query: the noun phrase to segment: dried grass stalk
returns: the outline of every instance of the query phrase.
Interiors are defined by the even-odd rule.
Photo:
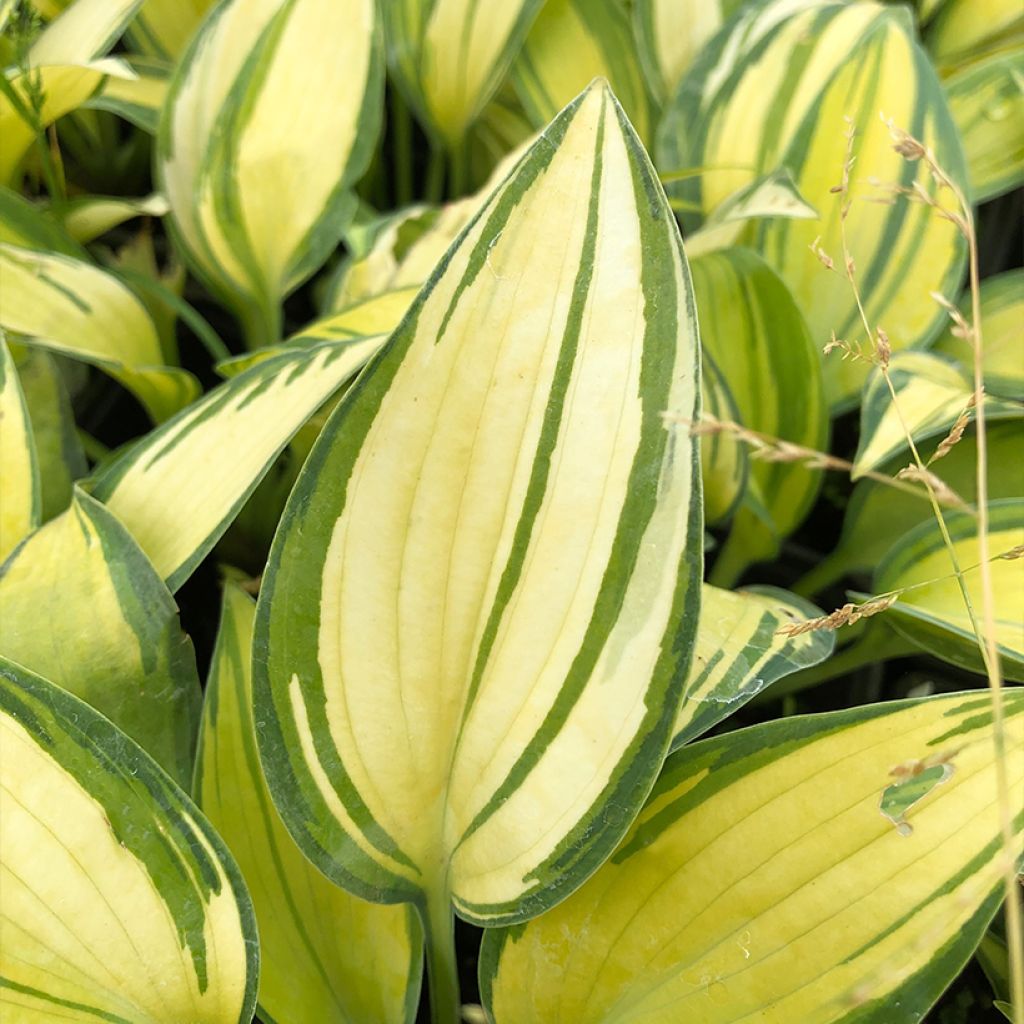
[[[902,592],[894,592],[858,605],[851,602],[846,603],[840,608],[827,615],[797,623],[788,624],[778,629],[775,634],[793,637],[820,630],[834,630],[880,613],[892,606],[898,599]]]

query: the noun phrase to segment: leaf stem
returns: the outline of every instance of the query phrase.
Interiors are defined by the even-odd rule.
[[[733,589],[747,569],[756,559],[745,545],[734,527],[720,548],[707,580],[711,585],[725,589]]]
[[[280,305],[271,301],[264,303],[246,300],[244,305],[238,304],[237,313],[243,329],[243,335],[247,350],[252,351],[280,342],[282,331],[282,313]]]
[[[790,589],[800,596],[809,598],[820,592],[840,579],[846,573],[846,564],[841,547],[836,549],[832,552],[826,555],[801,577]]]
[[[449,892],[446,885],[430,886],[425,900],[418,908],[424,933],[432,1024],[459,1024],[460,999],[454,940],[454,921]]]
[[[395,198],[397,207],[409,206],[413,198],[413,168],[412,119],[407,105],[397,88],[392,88],[390,95],[391,124],[393,135],[395,170]]]
[[[462,198],[467,191],[469,166],[469,156],[468,149],[465,139],[461,139],[452,148],[450,152],[450,179],[449,198],[455,200]]]
[[[445,150],[437,143],[432,140],[428,164],[425,188],[425,198],[428,203],[436,204],[441,202],[443,195],[445,168]]]
[[[214,362],[229,359],[232,353],[206,320],[191,304],[167,287],[144,274],[127,267],[120,267],[112,272],[137,292],[144,292],[170,310],[186,324],[206,350]]]

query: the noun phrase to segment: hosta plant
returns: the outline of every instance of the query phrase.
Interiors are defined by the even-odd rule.
[[[1010,685],[1024,679],[1024,376],[1018,348],[1024,289],[1013,230],[1024,171],[1017,120],[1024,24],[1012,5],[939,2],[544,0],[491,5],[452,0],[0,0],[0,467],[0,1011],[5,1021],[229,1024],[809,1022],[1024,1021],[1024,696]]]

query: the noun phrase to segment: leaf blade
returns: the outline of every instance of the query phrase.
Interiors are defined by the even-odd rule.
[[[251,711],[251,641],[256,602],[237,586],[230,583],[225,587],[221,623],[205,698],[201,746],[193,789],[198,803],[233,850],[251,893],[260,929],[263,966],[260,979],[259,1006],[273,1020],[301,1019],[336,1024],[359,1024],[366,1020],[413,1021],[420,982],[421,953],[417,926],[406,910],[367,903],[334,886],[301,855],[273,807],[259,763]]]
[[[39,524],[41,511],[41,491],[37,452],[29,413],[13,359],[4,338],[0,334],[0,423],[4,424],[0,436],[0,465],[3,482],[3,500],[0,504],[0,563]]]
[[[257,614],[255,701],[262,721],[261,752],[274,798],[297,842],[324,872],[360,894],[416,901],[441,873],[462,915],[481,921],[537,912],[590,869],[625,822],[620,811],[643,787],[667,737],[688,651],[700,550],[694,441],[666,426],[660,413],[676,406],[692,416],[699,380],[692,302],[675,225],[643,153],[608,91],[595,85],[566,109],[457,241],[398,329],[329,421],[297,484],[274,544]],[[571,826],[564,831],[535,821],[514,837],[522,800],[542,798],[543,777]],[[586,683],[614,672],[600,635],[636,666],[628,696]],[[549,782],[574,755],[572,737],[578,729],[599,737],[596,769],[576,764],[555,790]],[[510,830],[521,859],[487,879],[503,830]],[[616,702],[629,702],[629,725],[609,736],[599,721]],[[565,531],[579,513],[591,518],[595,551]],[[524,258],[541,232],[552,242],[544,259]],[[531,613],[525,596],[549,591],[555,596]],[[600,492],[606,472],[611,482],[606,500],[593,505],[582,496]],[[527,699],[535,709],[501,742]],[[545,565],[566,556],[565,575],[554,580]],[[555,669],[543,672],[543,644],[550,644]],[[605,413],[621,406],[622,427],[610,426]],[[650,644],[660,629],[669,630],[661,654]],[[343,641],[355,629],[365,656]],[[644,628],[636,617],[645,601],[651,613]],[[406,635],[404,655],[395,645],[396,628]],[[585,596],[573,605],[576,573]]]
[[[131,390],[156,422],[164,420],[199,394],[199,382],[187,371],[164,365],[157,329],[141,301],[113,275],[81,260],[51,252],[40,252],[0,243],[0,325],[24,336],[24,341],[65,354],[97,366]]]
[[[596,77],[605,77],[621,103],[642,141],[649,145],[653,128],[650,104],[640,69],[627,11],[614,0],[547,0],[534,22],[511,69],[511,79],[534,128],[542,128],[570,101]]]
[[[856,303],[844,273],[825,272],[811,248],[816,240],[840,269],[843,264],[839,209],[853,204],[845,229],[869,323],[884,328],[896,346],[923,347],[937,332],[943,316],[929,293],[952,294],[958,287],[967,248],[955,226],[925,203],[908,203],[898,195],[890,206],[884,185],[910,188],[915,179],[941,207],[952,203],[919,168],[896,153],[881,113],[928,145],[951,178],[966,189],[966,172],[960,141],[935,71],[914,38],[908,12],[877,3],[850,4],[764,0],[744,7],[709,45],[683,81],[660,126],[657,151],[661,167],[709,167],[722,169],[672,186],[669,193],[698,204],[704,216],[758,175],[788,166],[801,195],[822,214],[820,220],[770,220],[759,224],[746,239],[781,275],[805,315],[812,337],[822,345],[832,333],[854,341],[862,332]],[[866,374],[863,366],[833,358],[825,363],[827,393],[834,411],[850,407]],[[847,158],[847,130],[854,129],[855,172],[846,195],[832,194]]]
[[[355,205],[350,191],[369,162],[378,128],[382,73],[375,5],[369,0],[298,0],[283,6],[233,0],[214,9],[193,38],[172,79],[157,138],[157,174],[169,202],[178,236],[194,269],[247,322],[269,318],[273,336],[282,297],[319,267],[332,249]]]
[[[276,355],[257,364],[218,387],[141,440],[97,475],[90,490],[128,527],[159,572],[174,590],[186,579],[217,540],[293,434],[379,347],[380,338],[361,339],[346,347],[328,345]],[[154,492],[165,496],[159,507],[152,502]],[[196,488],[196,479],[203,479],[203,489]]]
[[[191,643],[179,628],[177,607],[158,575],[123,526],[99,503],[77,489],[69,509],[30,535],[0,568],[0,652],[89,702],[145,748],[181,785],[190,778],[200,700],[200,686]],[[40,621],[47,622],[45,638],[40,635]]]
[[[782,627],[817,617],[822,611],[808,602],[779,588],[761,586],[733,592],[704,584],[702,596],[702,615],[698,628],[694,656],[671,746],[672,751],[698,737],[774,682],[801,669],[816,665],[831,655],[835,644],[834,633],[814,630],[791,638],[779,632]]]
[[[487,934],[482,959],[481,992],[496,1021],[666,1023],[698,1014],[702,1021],[912,1021],[920,1018],[971,953],[998,904],[1000,842],[988,697],[974,692],[779,721],[700,743],[673,756],[629,836],[606,866],[565,903],[525,927]],[[909,830],[899,831],[878,810],[894,764],[923,764],[929,757],[953,767],[952,776],[909,812]],[[1007,707],[1012,754],[1006,761],[1015,785],[1024,777],[1024,695],[1013,694]],[[1019,845],[1024,815],[1018,806],[1013,824]]]
[[[958,70],[944,82],[952,114],[963,138],[973,198],[979,203],[1012,190],[1024,182],[1024,131],[1020,127],[1024,119],[1024,45],[1005,53],[999,53]]]
[[[4,877],[0,905],[5,934],[19,952],[6,961],[0,1002],[14,1019],[99,1019],[170,1024],[186,1019],[205,1024],[250,1020],[255,1000],[258,957],[255,924],[244,884],[225,846],[188,798],[141,749],[91,707],[19,665],[0,659],[0,724],[4,785],[0,793],[5,824],[0,849]]]
[[[517,0],[497,6],[482,6],[467,0],[402,0],[398,3],[382,5],[390,71],[424,122],[449,146],[455,146],[495,91],[544,0]]]
[[[934,521],[925,521],[895,541],[876,571],[874,582],[883,591],[909,588],[890,609],[892,626],[914,643],[947,662],[981,673],[984,669],[975,633],[956,578],[950,575],[950,561],[943,539]],[[1020,585],[1020,562],[997,557],[1024,544],[1024,498],[1008,498],[989,502],[990,523],[989,536],[993,588],[998,597],[995,619],[996,644],[1006,678],[1024,681],[1024,589]],[[963,511],[946,514],[947,527],[974,608],[981,608],[977,524],[974,516]]]

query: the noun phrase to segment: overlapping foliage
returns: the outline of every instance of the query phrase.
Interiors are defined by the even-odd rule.
[[[1002,683],[1024,679],[1023,273],[1009,264],[980,282],[978,203],[1013,204],[1023,182],[1024,20],[1013,3],[924,0],[915,6],[832,0],[528,0],[495,5],[449,0],[0,0],[0,729],[0,1012],[11,1021],[412,1022],[428,1000],[433,1021],[592,1022],[921,1020],[976,951],[1008,1018],[1024,1021],[1024,938],[1013,873],[1024,853],[1024,703]],[[483,931],[480,954],[455,948],[454,915]],[[478,965],[479,1006],[464,991]]]

